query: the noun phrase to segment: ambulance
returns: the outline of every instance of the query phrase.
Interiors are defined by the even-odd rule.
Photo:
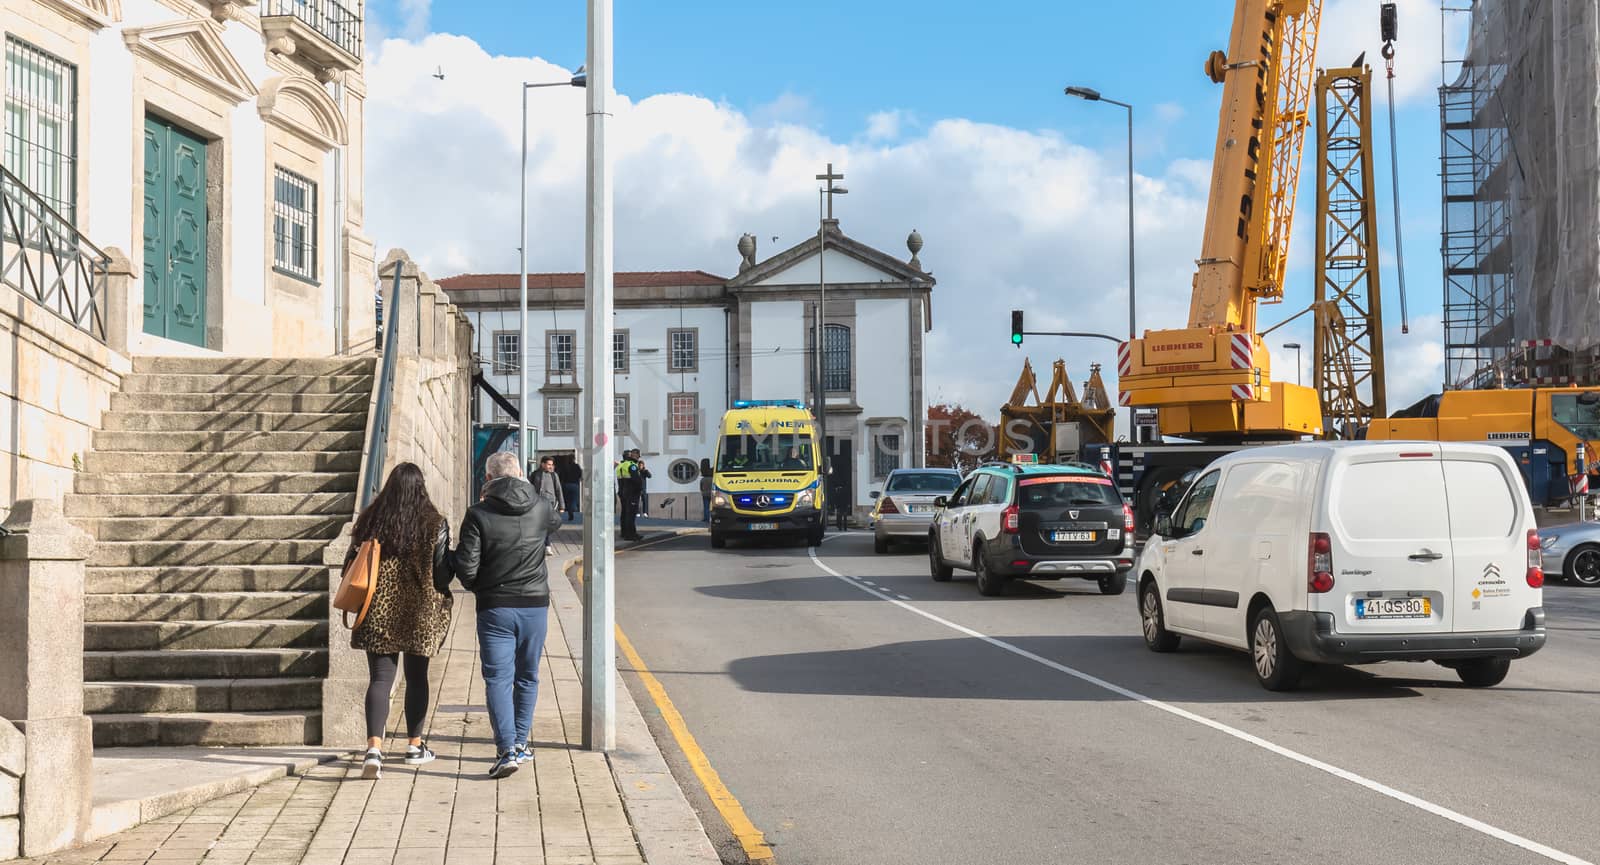
[[[815,421],[805,404],[797,400],[738,400],[722,418],[714,466],[710,536],[712,548],[724,548],[731,537],[783,536],[802,538],[812,545],[821,544],[825,528],[823,474],[819,471]]]

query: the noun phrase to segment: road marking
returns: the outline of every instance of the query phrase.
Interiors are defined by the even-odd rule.
[[[1136,692],[953,622],[863,585],[823,563],[813,547],[809,552],[813,561],[820,569],[845,583],[933,622],[1054,670],[1150,707],[1201,725],[1416,808],[1480,833],[1565,865],[1596,865],[1591,862],[1491,825],[1397,789],[1290,749],[1233,727]]]
[[[660,682],[650,671],[620,626],[615,625],[614,632],[618,647],[642,682],[706,793],[750,861],[763,862],[773,860],[773,851],[764,838],[764,834],[754,825],[738,800],[725,785],[696,740]],[[583,577],[583,566],[579,561],[576,573],[581,584]]]

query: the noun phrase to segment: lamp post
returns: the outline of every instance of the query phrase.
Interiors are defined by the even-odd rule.
[[[1102,102],[1124,108],[1127,115],[1127,154],[1128,176],[1127,180],[1128,202],[1128,251],[1129,311],[1128,332],[1130,340],[1136,337],[1135,233],[1134,228],[1134,163],[1133,140],[1133,105],[1104,97],[1100,92],[1092,88],[1069,86],[1064,89],[1065,95],[1093,102]],[[1136,441],[1136,408],[1129,406],[1129,441]]]
[[[1301,344],[1297,342],[1287,342],[1282,345],[1283,349],[1295,351],[1296,357],[1296,375],[1297,385],[1303,384],[1301,361]]]
[[[519,311],[520,315],[519,342],[518,450],[526,473],[532,455],[529,451],[527,410],[528,394],[528,346],[529,342],[527,264],[527,186],[528,138],[527,129],[529,89],[566,86],[585,87],[587,82],[585,67],[580,67],[567,82],[522,83],[521,93],[522,125],[520,188],[519,200],[520,210],[519,235]]]
[[[835,173],[830,162],[824,174],[815,176],[817,180],[826,182],[826,186],[819,191],[819,299],[814,330],[817,420],[818,437],[823,453],[818,465],[823,481],[823,502],[831,507],[831,465],[832,449],[828,444],[827,436],[826,393],[824,351],[826,286],[825,273],[826,231],[828,224],[833,221],[832,204],[834,195],[847,194],[848,189],[836,185],[834,181],[843,179],[843,173]],[[828,516],[825,510],[821,517],[825,526]]]

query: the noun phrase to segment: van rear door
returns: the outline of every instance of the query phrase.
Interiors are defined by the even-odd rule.
[[[1439,444],[1404,443],[1395,445],[1344,449],[1335,458],[1329,482],[1327,525],[1331,549],[1334,586],[1330,592],[1308,594],[1308,608],[1333,613],[1340,633],[1423,633],[1451,631],[1454,612],[1455,579],[1445,481]]]
[[[1451,524],[1455,586],[1453,629],[1460,632],[1520,630],[1527,609],[1541,605],[1541,591],[1527,584],[1529,515],[1532,511],[1523,498],[1523,489],[1508,460],[1501,454],[1490,450],[1446,448],[1442,463]]]

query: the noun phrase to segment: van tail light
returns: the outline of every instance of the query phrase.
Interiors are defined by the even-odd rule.
[[[1020,523],[1020,512],[1017,505],[1011,505],[1002,512],[1002,531],[1009,534],[1014,534],[1019,531]]]
[[[880,514],[898,514],[899,510],[891,498],[885,497],[880,500],[879,511]]]
[[[1544,575],[1542,565],[1542,555],[1541,542],[1538,531],[1534,529],[1528,531],[1527,538],[1528,547],[1526,581],[1531,588],[1541,588],[1544,583]]]
[[[1334,586],[1331,544],[1331,539],[1327,533],[1310,533],[1308,552],[1308,592],[1314,594],[1329,593]]]
[[[1124,504],[1122,509],[1124,517],[1124,529],[1127,536],[1131,539],[1135,530],[1135,520],[1133,511],[1130,505]]]

